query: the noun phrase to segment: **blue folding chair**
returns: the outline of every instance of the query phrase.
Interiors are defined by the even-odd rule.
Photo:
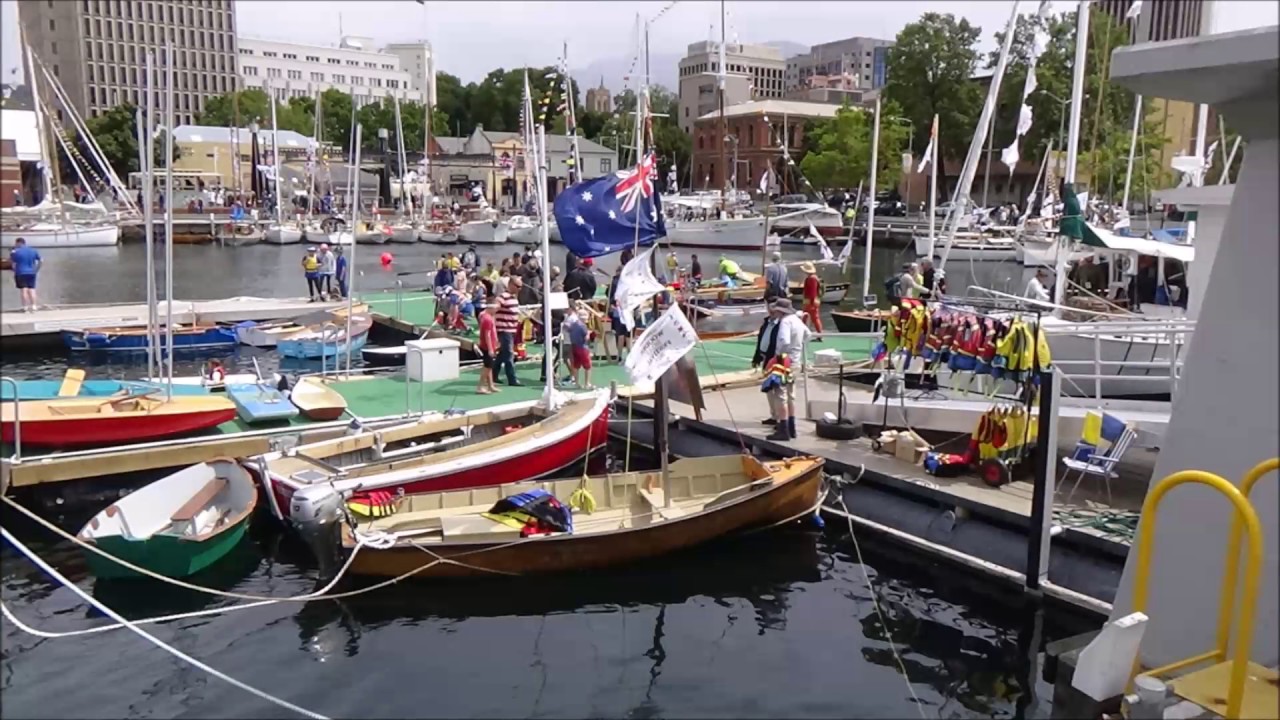
[[[1109,481],[1119,476],[1114,470],[1136,437],[1137,432],[1135,427],[1110,414],[1090,411],[1086,416],[1081,439],[1072,455],[1062,460],[1067,469],[1062,478],[1062,486],[1070,479],[1072,471],[1078,473],[1064,503],[1069,503],[1076,489],[1085,476],[1102,477],[1106,489],[1108,505],[1113,505]],[[1107,447],[1100,449],[1105,441]]]

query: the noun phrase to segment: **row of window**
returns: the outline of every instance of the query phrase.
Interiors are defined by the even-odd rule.
[[[190,90],[216,94],[228,92],[234,89],[235,81],[234,76],[228,74],[214,75],[207,73],[199,73],[174,71],[175,90]],[[125,85],[140,87],[146,76],[145,69],[133,66],[103,65],[89,64],[87,68],[87,78],[90,84],[102,84]],[[164,84],[164,72],[160,69],[153,69],[153,84],[158,89]]]
[[[779,147],[784,134],[783,125],[778,123],[770,123],[768,127],[768,137],[766,143],[765,133],[762,127],[760,134],[762,142],[759,147],[767,149]],[[742,149],[753,148],[757,147],[756,123],[746,124],[746,132],[742,133],[740,128],[733,128],[731,137],[737,138]],[[696,146],[698,150],[710,150],[716,148],[715,141],[719,131],[707,129],[697,133]],[[790,124],[787,129],[790,147],[798,147],[800,143],[801,126],[797,124]],[[732,140],[727,147],[732,148]]]
[[[91,111],[91,117],[100,114],[93,109],[98,108],[104,111],[115,107],[124,102],[130,102],[137,106],[145,102],[144,91],[136,87],[132,88],[113,88],[99,87],[91,85],[88,89],[88,101]],[[204,96],[196,93],[186,93],[174,92],[175,118],[180,124],[184,122],[180,111],[185,113],[200,112],[203,108]]]
[[[734,63],[727,63],[726,66],[729,73],[750,74],[755,78],[774,78],[781,79],[783,75],[783,69],[753,65],[745,65]],[[690,76],[709,72],[714,73],[719,73],[719,61],[713,61],[709,63],[698,63],[680,67],[679,76]]]
[[[89,38],[153,44],[163,44],[166,39],[176,44],[228,53],[232,45],[229,32],[224,30],[214,31],[189,27],[184,28],[171,26],[167,28],[154,24],[124,22],[107,20],[105,24],[99,18],[83,18],[83,36]],[[54,30],[54,20],[50,19],[50,31]]]
[[[86,40],[84,56],[91,66],[95,62],[114,64],[123,63],[142,65],[146,63],[146,47],[128,44],[106,43]],[[174,71],[197,70],[209,72],[234,73],[235,67],[225,54],[218,54],[205,51],[175,49],[174,54]],[[163,49],[156,49],[155,56],[157,65],[163,64]],[[56,42],[52,50],[56,57]]]
[[[384,78],[366,78],[362,76],[350,76],[350,84],[360,86],[367,85],[380,88],[384,86]],[[385,88],[396,89],[407,88],[408,84],[395,79],[385,79]],[[245,76],[256,77],[260,76],[259,67],[246,65],[240,69]],[[266,72],[266,78],[279,78],[283,75],[281,68],[267,67]],[[326,75],[322,72],[312,72],[308,75],[310,80],[316,82],[326,82]],[[333,74],[330,81],[336,84],[348,84],[348,77],[343,74]],[[285,77],[292,80],[302,80],[302,70],[287,70]]]
[[[354,67],[364,67],[368,69],[378,69],[394,71],[398,69],[395,64],[381,63],[366,61],[362,63],[355,60],[346,60],[344,65]],[[279,51],[263,50],[260,56],[272,58],[281,57],[288,60],[297,60],[298,56],[294,53],[280,53]],[[344,61],[339,58],[330,57],[325,59],[328,64],[335,65],[343,65]],[[252,48],[242,48],[238,49],[240,55],[252,56],[256,54]],[[307,55],[304,61],[317,63],[321,60],[319,56]]]
[[[196,1],[180,6],[175,3],[140,2],[133,0],[82,0],[81,9],[83,13],[101,17],[104,16],[124,19],[187,25],[201,25],[217,29],[230,29],[232,20],[230,3],[225,1],[203,0],[203,7],[197,7]],[[54,8],[54,0],[48,0],[48,7]]]

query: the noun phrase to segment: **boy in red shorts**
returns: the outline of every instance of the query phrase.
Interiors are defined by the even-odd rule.
[[[592,355],[590,347],[590,332],[588,326],[582,319],[578,311],[574,310],[566,317],[563,327],[571,343],[570,362],[574,381],[580,388],[593,389],[591,382]],[[585,371],[585,377],[580,377],[580,371]]]

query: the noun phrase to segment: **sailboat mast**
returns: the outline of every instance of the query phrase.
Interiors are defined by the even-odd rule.
[[[719,48],[718,107],[719,121],[718,128],[719,164],[723,177],[720,197],[721,213],[724,214],[726,209],[726,188],[730,175],[726,166],[725,145],[727,141],[727,128],[725,112],[725,93],[727,78],[725,36],[726,38],[725,17],[725,0],[720,1],[720,20],[721,36]]]
[[[166,109],[165,126],[166,130],[165,147],[166,180],[165,225],[166,333],[167,358],[166,363],[167,398],[171,400],[173,395],[174,330],[173,325],[173,284],[174,278],[173,255],[173,161],[174,113],[173,72],[174,68],[172,40],[166,43]]]
[[[928,200],[928,220],[929,234],[928,238],[929,256],[931,260],[935,252],[936,240],[935,230],[936,222],[936,213],[938,161],[938,115],[935,114],[932,127],[932,133],[930,147],[930,155],[928,159],[930,166],[930,180]]]
[[[1122,208],[1127,214],[1129,205],[1131,182],[1134,166],[1137,142],[1143,104],[1143,98],[1142,94],[1136,94],[1135,101],[1133,124],[1122,198]]]
[[[1081,0],[1078,4],[1075,54],[1074,58],[1073,77],[1065,175],[1065,183],[1072,186],[1073,190],[1076,177],[1080,129],[1083,101],[1089,28],[1089,10],[1088,0]],[[1070,243],[1070,238],[1060,234],[1058,240],[1055,269],[1053,303],[1060,305],[1064,299]],[[1061,312],[1055,308],[1055,314]]]
[[[234,170],[235,177],[234,179],[236,195],[240,196],[242,192],[242,187],[241,174],[239,170],[239,161],[240,157],[239,140],[240,117],[239,110],[239,92],[233,90],[232,94],[233,106],[233,129],[231,133],[231,148],[234,155],[232,166]]]
[[[283,203],[280,194],[280,169],[277,112],[277,104],[273,86],[268,93],[271,107],[273,163],[274,167],[274,190],[277,225],[282,225]]]
[[[52,198],[52,184],[50,150],[43,135],[44,119],[41,104],[34,60],[31,48],[25,38],[25,34],[20,27],[19,32],[26,59],[28,85],[31,91],[41,155],[43,200]]]
[[[154,174],[155,170],[154,153],[154,53],[148,51],[145,55],[144,105],[139,118],[139,144],[141,152],[140,169],[142,173],[143,217],[145,232],[146,263],[147,333],[148,378],[158,378],[162,375],[160,363],[158,335],[158,321],[154,243]]]
[[[316,174],[318,169],[319,141],[321,134],[321,93],[317,91],[315,103],[315,111],[313,119],[313,135],[310,162],[306,218],[309,225],[313,214],[316,185]]]
[[[352,221],[352,241],[350,245],[350,258],[347,272],[348,276],[346,326],[345,336],[347,345],[346,361],[346,369],[349,377],[351,373],[351,323],[353,312],[353,299],[355,295],[355,285],[358,274],[355,272],[357,247],[354,241],[354,235],[358,222],[359,202],[353,206],[351,217]],[[359,194],[360,184],[359,166],[360,160],[361,126],[357,124],[354,126],[355,172],[352,182],[357,199]]]
[[[870,292],[873,240],[876,203],[878,160],[878,144],[880,131],[881,109],[881,99],[877,94],[874,110],[874,121],[872,139],[869,198],[870,198],[864,255],[863,282],[863,296],[866,297]]]
[[[566,111],[568,121],[566,131],[570,137],[571,156],[573,161],[573,182],[579,182],[583,180],[580,152],[576,121],[575,97],[569,67],[567,41],[563,45],[563,73],[565,81]],[[646,48],[648,40],[647,31],[646,31]]]

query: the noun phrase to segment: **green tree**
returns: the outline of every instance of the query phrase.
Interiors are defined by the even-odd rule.
[[[136,108],[130,103],[124,103],[86,121],[86,126],[101,150],[105,159],[121,179],[127,181],[128,174],[140,170],[139,164],[136,119],[137,115]],[[153,144],[153,163],[156,168],[165,168],[164,155],[166,137],[163,130],[156,134]],[[69,164],[70,160],[59,144],[59,156],[64,182],[70,182],[76,175]],[[92,157],[83,139],[72,133],[68,137],[83,158],[88,159]],[[179,148],[175,145],[172,158],[176,161],[180,155]],[[99,172],[95,163],[94,172]]]
[[[441,135],[448,136],[468,134],[474,127],[474,122],[471,118],[470,105],[470,95],[475,85],[463,85],[457,77],[448,73],[439,72],[436,76],[437,108],[445,117],[446,130]]]
[[[852,108],[846,105],[838,110],[834,118],[814,121],[809,128],[810,149],[800,163],[800,169],[808,180],[818,189],[852,188],[867,180],[870,174],[874,115],[872,111]],[[895,187],[902,175],[901,154],[907,146],[910,130],[905,124],[886,121],[886,117],[902,117],[902,111],[895,101],[882,102],[877,175],[877,185],[882,188]]]
[[[976,46],[982,29],[952,15],[929,12],[897,34],[894,46],[888,51],[887,80],[882,92],[885,99],[896,103],[901,108],[897,115],[910,119],[915,129],[914,147],[926,148],[934,114],[939,116],[939,156],[946,158],[963,158],[967,152],[984,99],[980,86],[972,80],[979,58]]]
[[[349,151],[351,123],[352,100],[350,95],[334,88],[329,88],[321,93],[320,99],[322,126],[322,138],[327,142],[334,144]]]
[[[229,93],[207,99],[205,108],[198,116],[197,123],[201,125],[223,127],[232,127],[236,125],[237,109],[240,127],[245,127],[254,120],[264,127],[270,127],[270,98],[261,88],[251,88],[237,92]]]

